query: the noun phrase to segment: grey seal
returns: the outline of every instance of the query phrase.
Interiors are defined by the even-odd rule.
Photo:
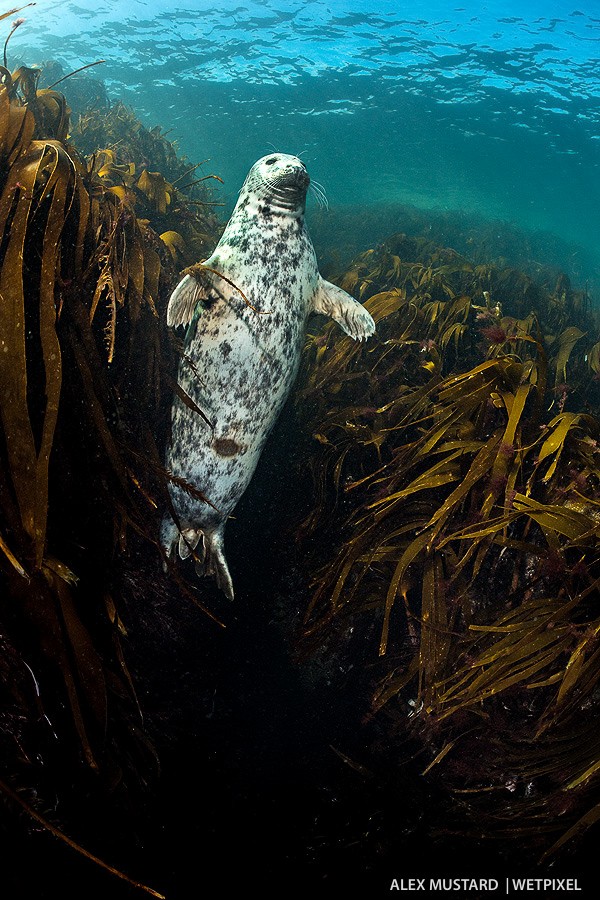
[[[361,341],[374,334],[375,324],[369,312],[349,294],[321,277],[304,218],[309,176],[304,164],[298,157],[276,152],[259,159],[248,172],[232,214],[212,255],[185,275],[173,291],[167,308],[167,325],[188,327],[177,382],[204,416],[176,396],[173,403],[171,435],[166,454],[166,467],[176,478],[194,486],[211,502],[204,502],[173,481],[168,485],[175,515],[164,514],[160,540],[169,558],[177,548],[182,560],[193,554],[199,574],[212,574],[227,597],[233,599],[233,584],[224,553],[224,528],[228,518],[250,482],[266,440],[288,396],[297,375],[309,315],[318,312],[334,319],[351,338]]]

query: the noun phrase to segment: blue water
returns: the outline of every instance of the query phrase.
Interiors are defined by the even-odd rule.
[[[345,205],[410,204],[424,210],[474,214],[565,242],[555,261],[578,282],[596,283],[600,269],[600,0],[489,0],[483,4],[456,0],[371,0],[196,0],[78,0],[43,0],[22,13],[28,20],[12,37],[10,52],[31,64],[54,57],[68,70],[103,57],[107,62],[91,72],[103,78],[112,98],[123,98],[148,125],[161,125],[192,160],[209,159],[205,169],[223,177],[222,201],[231,206],[245,173],[256,158],[274,149],[303,155],[313,177],[324,186],[332,208]]]

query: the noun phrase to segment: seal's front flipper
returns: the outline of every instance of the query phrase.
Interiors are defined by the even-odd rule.
[[[313,312],[326,315],[334,319],[347,334],[356,340],[365,340],[375,333],[375,323],[369,312],[354,298],[337,286],[321,278],[313,302]]]
[[[167,325],[174,327],[189,324],[193,317],[197,303],[206,298],[206,287],[194,277],[188,274],[178,284],[171,295],[167,310]]]
[[[212,271],[202,272],[202,265],[207,265],[212,261],[207,259],[207,263],[198,266],[198,272],[193,274],[187,274],[175,288],[170,297],[167,309],[167,324],[172,327],[176,327],[180,325],[190,325],[196,313],[196,320],[200,303],[211,303],[218,299],[220,295],[212,284]]]

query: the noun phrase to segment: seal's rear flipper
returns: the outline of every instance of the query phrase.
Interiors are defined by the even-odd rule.
[[[200,576],[211,575],[215,577],[218,586],[229,600],[234,600],[233,584],[223,550],[223,529],[208,532],[192,527],[185,528],[180,532],[170,515],[165,515],[161,528],[161,542],[168,560],[172,557],[176,548],[181,559],[186,559],[194,553],[196,573]],[[167,560],[162,567],[167,571]]]
[[[364,341],[375,333],[375,323],[368,310],[354,298],[337,286],[321,278],[313,301],[313,312],[323,314],[334,319],[346,333],[355,340]]]
[[[223,533],[221,529],[215,531],[203,533],[203,552],[196,564],[196,570],[199,575],[214,575],[217,584],[230,601],[234,599],[234,593],[232,580],[224,554],[223,545]]]

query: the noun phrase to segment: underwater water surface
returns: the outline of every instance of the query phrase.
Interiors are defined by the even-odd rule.
[[[599,169],[600,129],[600,6],[593,0],[521,0],[403,2],[399,0],[226,0],[218,4],[180,0],[43,1],[24,13],[29,21],[12,38],[12,53],[32,63],[55,58],[68,70],[102,57],[106,62],[93,72],[104,79],[111,97],[124,99],[147,125],[160,125],[191,160],[208,159],[205,169],[223,178],[222,200],[230,208],[249,166],[273,148],[303,156],[313,177],[325,187],[331,208],[349,205],[385,208],[391,204],[409,204],[420,209],[475,214],[483,220],[498,220],[537,235],[564,242],[560,250],[553,245],[554,261],[580,285],[590,283],[593,295],[600,261],[600,188]]]

